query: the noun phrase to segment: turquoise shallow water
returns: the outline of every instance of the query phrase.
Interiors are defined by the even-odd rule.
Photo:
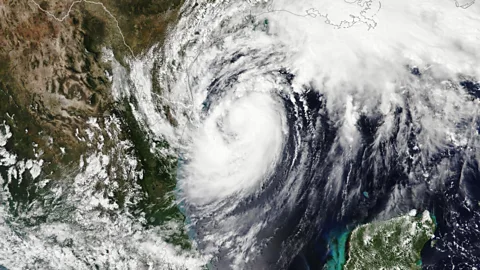
[[[436,216],[432,213],[434,212],[430,212],[431,219],[432,219],[435,225],[436,228],[438,225]]]
[[[339,270],[343,269],[343,267],[346,261],[346,248],[349,235],[351,231],[346,230],[339,233],[335,233],[330,237],[329,242],[330,258],[326,265],[328,270]]]

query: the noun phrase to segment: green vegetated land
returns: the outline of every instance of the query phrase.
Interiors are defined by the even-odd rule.
[[[435,223],[427,210],[418,216],[413,210],[410,214],[386,221],[376,222],[360,226],[353,231],[350,236],[348,259],[344,267],[345,270],[377,269],[421,269],[421,251],[426,242],[432,238],[436,227]]]
[[[175,200],[173,192],[176,187],[176,173],[177,159],[173,156],[167,156],[161,157],[151,152],[151,144],[143,129],[139,125],[134,118],[130,105],[125,103],[126,110],[123,112],[125,128],[128,134],[128,136],[135,146],[136,155],[140,162],[139,166],[143,171],[143,176],[139,182],[144,195],[139,204],[134,208],[144,213],[149,226],[157,226],[162,225],[171,220],[183,223],[186,219],[179,209],[175,204]],[[191,245],[185,228],[182,228],[167,237],[166,241],[186,249],[190,249]],[[169,148],[168,142],[165,141],[161,142],[156,142],[157,147],[162,148]]]

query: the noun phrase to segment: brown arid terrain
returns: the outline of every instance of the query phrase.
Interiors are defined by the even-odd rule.
[[[110,82],[108,78],[111,73],[109,64],[101,59],[101,51],[104,47],[112,49],[118,61],[125,64],[125,57],[133,57],[142,53],[153,45],[162,41],[169,23],[175,21],[181,4],[180,0],[151,1],[113,0],[91,1],[45,0],[37,2],[33,0],[0,0],[0,99],[2,103],[0,107],[0,120],[9,122],[12,126],[14,134],[14,149],[21,155],[27,157],[33,155],[31,144],[35,142],[44,153],[43,158],[48,163],[67,165],[76,160],[86,147],[75,137],[82,134],[87,118],[110,114],[113,100],[110,95]],[[64,155],[61,151],[60,146],[68,149]]]

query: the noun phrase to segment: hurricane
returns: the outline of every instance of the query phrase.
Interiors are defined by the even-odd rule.
[[[162,59],[162,65],[153,67],[158,70],[158,78],[164,88],[163,101],[171,105],[178,125],[173,127],[155,119],[156,111],[147,105],[139,105],[139,116],[153,133],[170,139],[179,151],[178,196],[190,221],[188,225],[201,253],[208,257],[212,269],[321,269],[328,259],[328,237],[333,233],[375,220],[383,220],[407,213],[412,209],[428,209],[436,216],[438,228],[435,233],[436,244],[422,249],[423,269],[449,269],[453,266],[472,267],[480,264],[479,202],[480,197],[479,150],[479,133],[480,61],[478,4],[455,1],[309,1],[253,1],[186,1],[182,9],[180,21],[171,31],[165,46],[135,63],[134,76],[138,82],[151,80],[146,63],[152,58]],[[137,83],[135,94],[140,101],[151,89]]]
[[[478,269],[480,265],[480,26],[480,5],[473,0],[389,0],[187,0],[161,2],[158,6],[144,7],[142,2],[132,7],[113,8],[105,2],[73,1],[63,15],[53,4],[30,2],[37,15],[27,25],[39,25],[40,31],[26,31],[22,24],[7,25],[27,38],[56,38],[47,48],[74,47],[51,55],[40,52],[26,65],[34,69],[51,65],[77,74],[57,81],[47,68],[31,74],[40,90],[32,96],[18,92],[35,115],[47,118],[49,130],[68,131],[66,123],[84,123],[73,129],[67,140],[83,145],[76,153],[73,144],[58,144],[58,160],[66,158],[67,167],[46,155],[58,141],[40,129],[31,130],[20,128],[30,120],[12,97],[16,92],[9,88],[0,90],[9,99],[4,121],[0,122],[0,234],[0,269],[319,269],[345,269],[345,249],[361,262],[365,253],[353,249],[373,235],[382,239],[384,231],[394,234],[388,221],[394,220],[403,230],[396,237],[406,237],[432,219],[433,225],[424,230],[425,242],[404,254],[421,260],[403,263],[413,269]],[[15,48],[12,59],[37,50],[35,43],[26,43],[6,31],[13,41],[4,51]],[[20,65],[2,64],[2,77],[8,71],[26,81]],[[77,30],[58,36],[48,33],[69,24]],[[58,115],[38,110],[43,96]],[[81,81],[85,89],[95,88],[90,97],[72,86]],[[401,267],[355,267],[349,269],[406,269]],[[86,61],[77,64],[69,49]],[[153,22],[157,10],[162,10],[161,22]],[[374,263],[392,259],[370,256]],[[49,27],[39,23],[44,19],[56,23]],[[84,102],[89,114],[82,115],[80,108]],[[392,254],[405,247],[400,245],[389,250]],[[33,152],[27,158],[16,150]],[[335,246],[344,246],[337,257]],[[42,137],[41,144],[35,143],[34,136]],[[96,14],[90,5],[106,14]],[[8,9],[22,6],[13,2]],[[123,23],[133,21],[128,30]],[[8,15],[19,20],[26,16]],[[99,106],[98,113],[88,106]]]

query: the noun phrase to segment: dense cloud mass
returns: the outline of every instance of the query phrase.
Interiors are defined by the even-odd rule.
[[[243,1],[187,2],[184,7],[183,18],[171,34],[163,55],[165,62],[160,78],[169,87],[168,100],[183,103],[175,108],[181,126],[179,146],[182,156],[179,183],[201,250],[214,258],[213,264],[220,268],[283,268],[302,259],[313,268],[324,263],[325,250],[313,251],[334,228],[351,226],[376,219],[385,219],[405,213],[414,208],[431,210],[439,217],[438,248],[425,251],[424,268],[440,269],[461,261],[466,265],[475,265],[477,258],[449,241],[463,237],[453,224],[473,225],[479,218],[474,209],[478,209],[478,96],[480,23],[478,5],[451,1],[285,1]],[[478,228],[472,227],[469,233],[469,252],[477,252]],[[372,194],[367,201],[361,192]]]

